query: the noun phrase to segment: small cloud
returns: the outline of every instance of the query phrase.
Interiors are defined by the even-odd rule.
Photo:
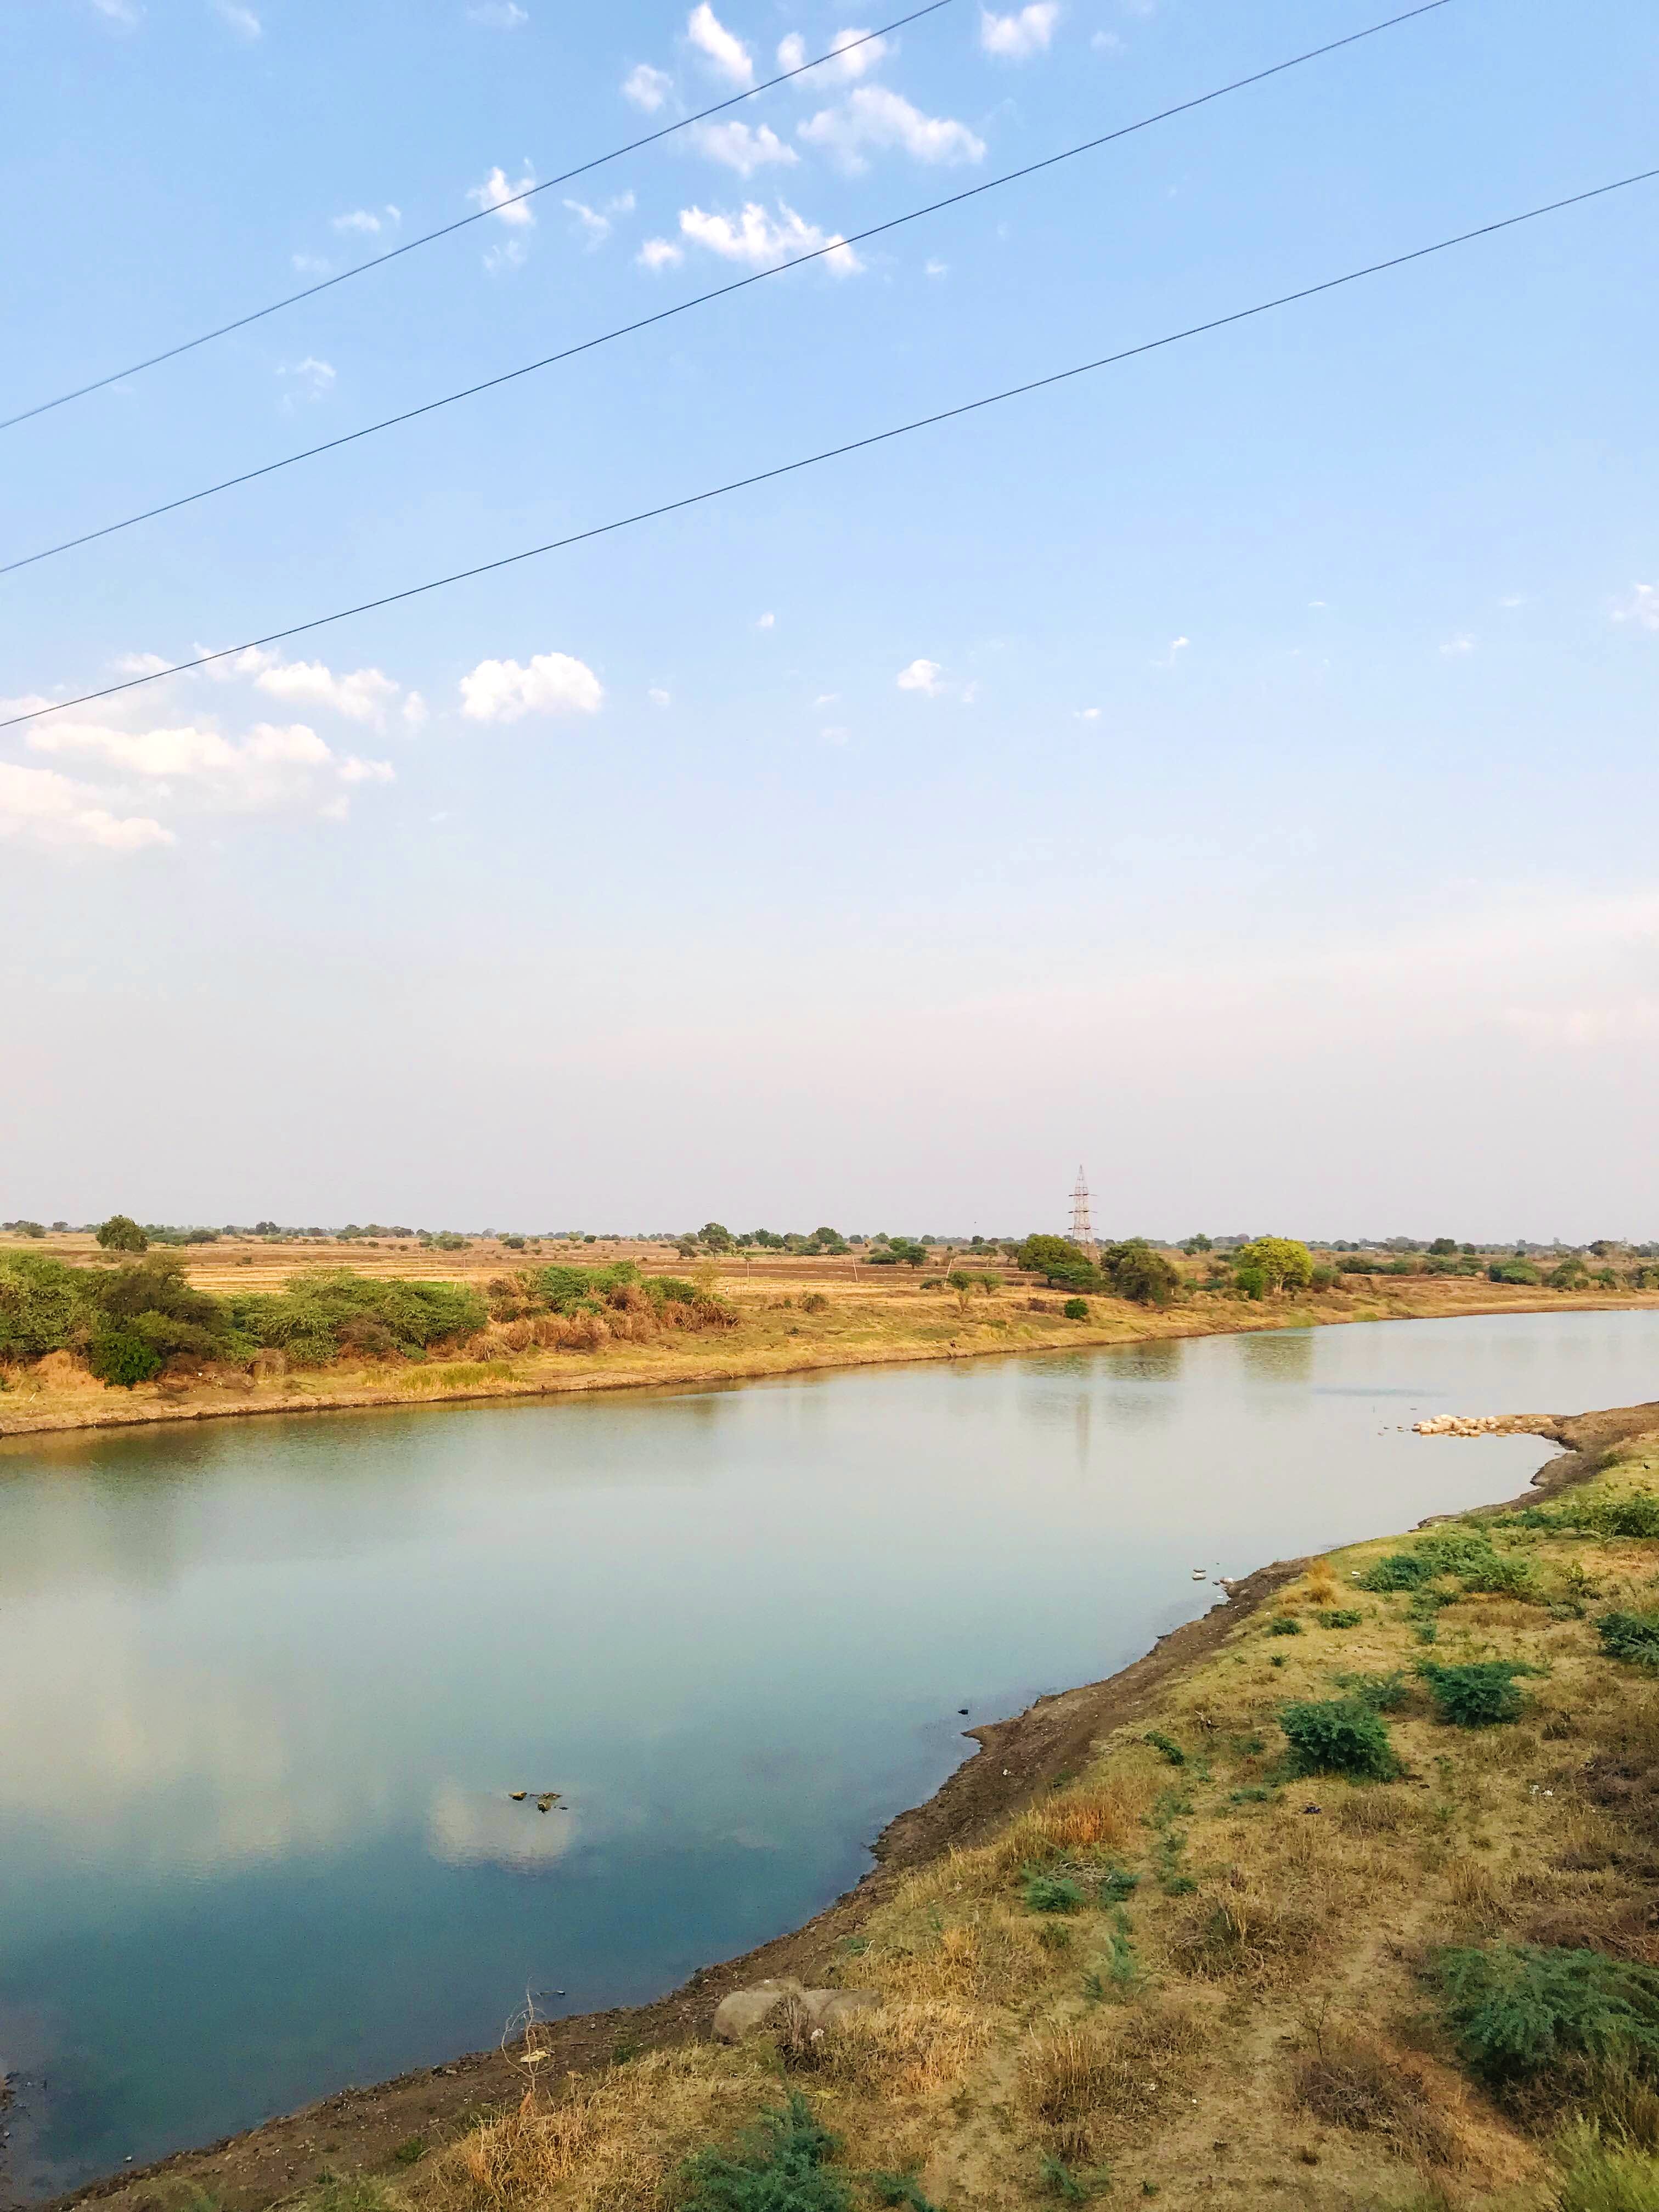
[[[1501,597],[1498,603],[1502,609],[1511,611],[1516,610],[1527,604],[1525,595],[1512,594]]]
[[[654,113],[662,109],[674,94],[673,80],[667,73],[647,64],[639,64],[630,73],[622,86],[623,95],[644,112]]]
[[[118,672],[125,675],[158,675],[165,672],[175,665],[155,653],[128,653],[118,657],[115,665]],[[8,702],[7,706],[11,707],[16,703]],[[47,703],[43,699],[37,703]],[[19,711],[28,711],[26,707]]]
[[[332,264],[324,258],[310,254],[297,252],[291,256],[291,264],[296,273],[307,276],[325,276],[331,273]]]
[[[765,631],[772,629],[775,625],[775,614],[771,611],[767,611],[758,617],[756,625],[757,629]]]
[[[1460,634],[1442,644],[1439,649],[1443,657],[1463,657],[1473,653],[1476,648],[1476,640],[1469,634]]]
[[[820,710],[838,702],[840,695],[833,694],[826,694],[818,696],[813,702],[814,711]]]
[[[756,76],[752,59],[742,42],[719,21],[708,0],[700,0],[688,18],[687,36],[719,75],[735,85],[746,88],[753,84]]]
[[[595,714],[603,703],[604,690],[597,676],[582,661],[560,653],[533,656],[527,665],[498,659],[484,660],[461,681],[462,712],[466,719],[488,723],[511,723],[527,714]]]
[[[513,227],[533,228],[536,217],[526,197],[535,189],[536,181],[532,167],[526,162],[524,175],[515,183],[510,182],[500,167],[495,167],[483,184],[468,189],[466,195],[481,210],[494,210],[504,224]]]
[[[860,27],[848,27],[834,34],[829,52],[836,58],[821,63],[816,73],[819,82],[853,82],[870,73],[885,59],[890,50],[887,40]],[[779,68],[786,72],[800,70],[810,60],[804,39],[798,33],[789,33],[776,49]]]
[[[390,762],[364,759],[356,756],[346,756],[337,763],[337,772],[342,781],[349,784],[376,783],[386,784],[395,781],[395,769]]]
[[[681,264],[684,257],[681,247],[669,240],[659,237],[646,240],[635,258],[637,264],[653,273]]]
[[[780,200],[776,220],[758,203],[747,203],[736,218],[693,207],[682,211],[679,220],[683,236],[723,258],[758,268],[774,266],[807,254],[823,252],[827,266],[836,275],[857,274],[863,266],[854,250],[842,242],[840,234],[828,234]]]
[[[388,205],[380,213],[362,209],[357,209],[331,219],[331,226],[337,233],[378,236],[386,228],[396,228],[401,222],[400,211],[395,206]]]
[[[1017,12],[1002,16],[981,7],[980,22],[980,42],[984,52],[1004,59],[1024,60],[1048,50],[1060,10],[1056,0],[1035,0]]]
[[[867,166],[866,156],[871,150],[901,150],[922,164],[951,166],[980,161],[987,151],[985,144],[965,124],[951,118],[929,117],[885,86],[860,86],[838,106],[823,109],[798,126],[799,137],[829,152],[848,173],[858,173]]]
[[[948,264],[940,259],[933,258],[926,263],[924,271],[926,276],[933,279],[942,279],[949,273]]]
[[[422,728],[429,719],[429,710],[422,695],[417,691],[410,691],[406,696],[401,710],[402,719],[407,729],[413,731]]]
[[[1322,599],[1315,599],[1309,602],[1310,609],[1322,610],[1328,606],[1328,603]]]
[[[319,402],[329,393],[337,380],[337,372],[332,365],[321,359],[308,356],[297,364],[280,366],[276,371],[277,376],[294,380],[295,391],[286,396],[284,405],[291,409],[295,393],[302,400],[312,403]]]
[[[635,204],[635,195],[630,191],[608,203],[601,211],[574,199],[566,198],[562,205],[577,217],[578,233],[589,251],[597,250],[611,235],[616,216],[633,211]]]
[[[900,672],[896,680],[899,690],[933,697],[939,696],[944,688],[942,665],[930,659],[918,658]]]
[[[515,3],[515,0],[476,0],[466,9],[468,21],[483,27],[504,30],[514,30],[523,27],[530,19],[526,10]]]
[[[1101,718],[1102,711],[1097,706],[1076,711],[1075,719],[1085,721],[1095,721]]]
[[[806,65],[808,56],[805,43],[799,33],[791,33],[785,36],[777,47],[777,61],[780,70],[785,72],[799,71]]]
[[[1171,670],[1176,665],[1178,656],[1189,648],[1190,641],[1184,635],[1171,641],[1167,652],[1153,665]]]
[[[654,707],[664,709],[672,706],[672,695],[667,690],[659,687],[652,687],[647,693],[648,701]]]
[[[708,159],[731,168],[746,179],[758,168],[772,165],[793,166],[799,163],[799,155],[764,124],[755,129],[741,121],[734,120],[720,123],[703,123],[693,126],[689,141],[694,149]]]
[[[1096,32],[1090,40],[1093,50],[1105,54],[1117,55],[1126,51],[1125,42],[1118,33],[1101,29]]]
[[[1630,597],[1614,611],[1614,621],[1630,622],[1644,629],[1659,633],[1659,586],[1638,582],[1632,586]]]
[[[213,0],[215,10],[224,22],[240,37],[250,42],[258,40],[263,36],[263,26],[258,15],[250,8],[240,3],[240,0]]]

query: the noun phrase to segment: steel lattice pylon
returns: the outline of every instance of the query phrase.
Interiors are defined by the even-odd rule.
[[[1073,1243],[1085,1245],[1093,1243],[1090,1193],[1084,1167],[1079,1164],[1076,1185],[1071,1195],[1071,1237]]]

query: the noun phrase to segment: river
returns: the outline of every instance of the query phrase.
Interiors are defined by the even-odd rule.
[[[530,1989],[551,2014],[643,1999],[804,1919],[858,1878],[880,1826],[934,1790],[968,1750],[961,1729],[1121,1666],[1218,1597],[1212,1578],[1516,1492],[1550,1450],[1538,1438],[1418,1439],[1409,1424],[1434,1412],[1578,1411],[1659,1397],[1659,1314],[1573,1312],[1346,1327],[832,1375],[696,1391],[182,1425],[0,1444],[0,2069],[15,2076],[0,2197],[34,2197],[249,2124],[328,2091],[490,2044]]]

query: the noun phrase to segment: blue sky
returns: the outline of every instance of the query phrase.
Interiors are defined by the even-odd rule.
[[[0,733],[0,971],[6,1006],[0,1212],[657,1225],[692,1219],[1000,1230],[1054,1221],[1081,1156],[1115,1229],[1659,1235],[1650,1106],[1659,1044],[1659,904],[1652,833],[1659,581],[1653,185],[953,425],[303,639],[280,651]],[[1435,14],[1071,164],[459,407],[0,582],[0,696],[52,701],[751,471],[1650,165],[1659,31],[1648,8],[1455,0]],[[0,414],[32,404],[696,108],[884,15],[818,5],[250,0],[46,0],[0,22],[9,113],[0,174],[14,216]],[[426,399],[1361,27],[1387,5],[1091,0],[998,10],[961,0],[847,61],[196,353],[3,434],[6,558]]]

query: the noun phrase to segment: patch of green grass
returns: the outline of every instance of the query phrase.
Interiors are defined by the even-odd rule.
[[[1416,1670],[1428,1687],[1439,1720],[1464,1728],[1486,1727],[1519,1719],[1525,1702],[1515,1682],[1517,1676],[1539,1674],[1540,1669],[1525,1662],[1495,1660],[1446,1666],[1420,1661]]]
[[[1071,1914],[1081,1909],[1086,1900],[1079,1883],[1067,1876],[1030,1866],[1021,1870],[1021,1899],[1030,1911],[1044,1913]]]
[[[1361,1779],[1390,1779],[1401,1771],[1385,1724],[1370,1706],[1354,1697],[1332,1700],[1301,1702],[1284,1707],[1279,1723],[1288,1741],[1297,1772],[1334,1772]]]
[[[1046,2154],[1041,2160],[1039,2169],[1039,2186],[1045,2196],[1064,2203],[1080,2203],[1110,2187],[1110,2172],[1105,2168],[1074,2172],[1055,2156]]]
[[[1359,1588],[1374,1593],[1383,1594],[1416,1589],[1434,1578],[1437,1569],[1414,1553],[1391,1553],[1376,1561],[1358,1577]]]
[[[1139,1875],[1116,1866],[1110,1867],[1099,1883],[1098,1894],[1100,1903],[1105,1906],[1120,1905],[1128,1899],[1139,1887],[1141,1880]]]
[[[914,2174],[878,2171],[865,2177],[866,2184],[878,2204],[889,2207],[908,2206],[911,2212],[936,2212],[936,2209],[926,2197]]]
[[[1403,1670],[1396,1670],[1382,1674],[1352,1673],[1337,1674],[1334,1679],[1346,1694],[1376,1712],[1396,1711],[1409,1693],[1409,1686]]]
[[[1595,1623],[1603,1654],[1632,1664],[1659,1668],[1659,1612],[1614,1610],[1601,1616]]]
[[[1595,2124],[1582,2120],[1564,2133],[1555,2151],[1561,2174],[1555,2199],[1558,2212],[1659,2212],[1659,2160],[1626,2139],[1606,2141]]]
[[[1266,1632],[1271,1636],[1288,1636],[1299,1635],[1304,1632],[1302,1623],[1291,1615],[1279,1615],[1269,1620]]]
[[[1157,1730],[1147,1731],[1143,1740],[1150,1746],[1158,1750],[1170,1765],[1182,1766],[1186,1764],[1187,1755],[1183,1748],[1167,1735]]]
[[[1316,1617],[1320,1626],[1328,1630],[1344,1630],[1360,1625],[1364,1618],[1363,1611],[1353,1608],[1328,1608],[1319,1611]]]
[[[395,2147],[392,2154],[394,2160],[400,2165],[410,2166],[417,2162],[424,2154],[427,2145],[424,2138],[417,2135],[408,2138]]]

